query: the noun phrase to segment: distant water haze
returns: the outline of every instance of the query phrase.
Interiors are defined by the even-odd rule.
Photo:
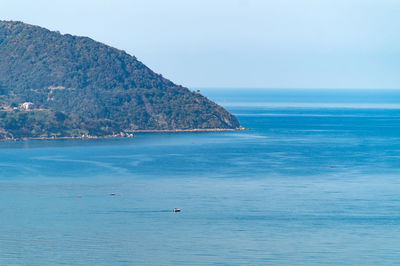
[[[350,108],[373,109],[400,109],[400,90],[390,89],[306,89],[239,89],[217,88],[201,88],[200,90],[204,95],[226,107],[248,107],[273,108],[278,107],[283,108],[287,107],[300,108]]]

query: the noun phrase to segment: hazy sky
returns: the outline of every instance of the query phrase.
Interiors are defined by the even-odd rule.
[[[71,0],[65,1],[51,0],[1,0],[0,20],[18,20],[75,35],[84,35],[126,51],[135,56],[152,69],[175,82],[191,88],[202,87],[304,88],[400,88],[400,0],[196,0]]]

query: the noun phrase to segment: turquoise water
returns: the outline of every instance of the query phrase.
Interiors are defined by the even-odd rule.
[[[202,90],[205,95],[225,106],[238,117],[242,125],[251,130],[238,132],[163,134],[139,134],[133,139],[31,141],[0,143],[0,265],[6,265],[249,265],[357,265],[398,264],[400,253],[400,105],[400,91],[320,91],[280,90],[263,91],[262,90]],[[172,213],[174,207],[182,208],[182,213]]]

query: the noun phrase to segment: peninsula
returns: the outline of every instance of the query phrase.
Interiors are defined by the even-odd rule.
[[[32,138],[62,138],[132,136],[134,132],[216,131],[242,129],[235,117],[223,108],[200,94],[178,85],[155,73],[134,57],[121,50],[106,45],[86,37],[80,37],[48,30],[44,28],[14,21],[0,21],[0,140]]]

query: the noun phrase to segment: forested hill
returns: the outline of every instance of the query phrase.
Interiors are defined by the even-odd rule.
[[[196,92],[191,91],[170,81],[155,73],[134,57],[125,52],[95,41],[86,37],[79,37],[52,31],[20,22],[0,21],[0,139],[46,137],[102,136],[146,130],[236,129],[241,128],[236,118],[224,109]]]

